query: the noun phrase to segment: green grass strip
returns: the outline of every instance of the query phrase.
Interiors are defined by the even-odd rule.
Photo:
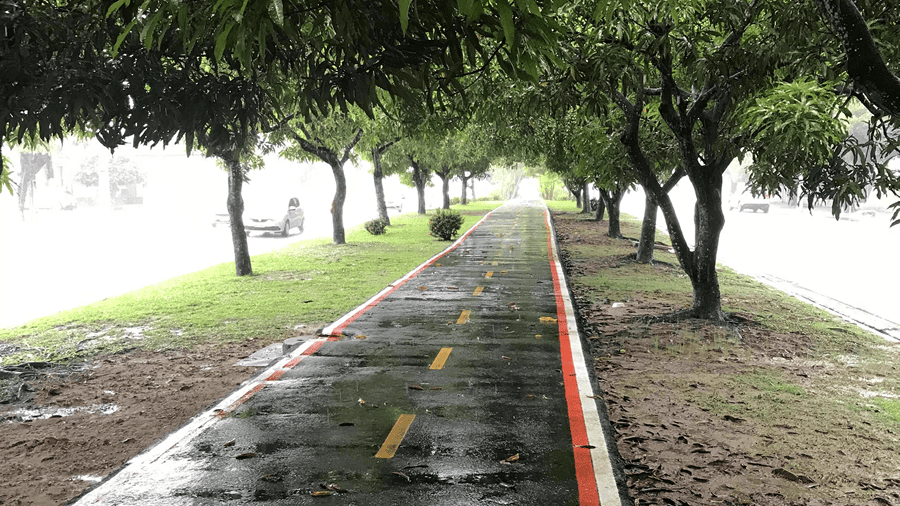
[[[329,238],[301,241],[277,251],[252,257],[253,276],[235,277],[233,263],[225,263],[149,286],[126,294],[31,321],[20,327],[0,330],[0,341],[19,350],[1,358],[3,364],[31,361],[64,361],[134,348],[155,350],[181,348],[203,343],[228,343],[253,338],[275,341],[300,333],[294,327],[303,324],[307,333],[335,320],[449,245],[428,235],[428,215],[407,214],[395,217],[384,235],[372,236],[361,225],[348,230],[346,245],[334,245]],[[453,208],[464,214],[462,234],[481,218],[469,214],[482,215],[499,206],[502,202],[479,202]]]

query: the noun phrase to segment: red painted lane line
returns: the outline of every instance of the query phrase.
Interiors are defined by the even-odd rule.
[[[329,332],[325,335],[336,336],[341,336],[345,328],[360,316],[375,306],[402,286],[439,260],[454,250],[474,232],[496,209],[486,214],[482,219],[471,228],[452,245],[437,255],[433,257],[421,265],[416,269],[399,280],[381,292],[376,297],[342,317],[343,321]]]
[[[599,497],[590,450],[588,446],[588,440],[575,372],[569,338],[567,319],[564,301],[562,297],[560,281],[553,255],[551,231],[546,220],[547,216],[545,211],[545,225],[547,229],[547,242],[556,302],[562,365],[565,393],[572,437],[575,464],[579,493],[579,504],[584,505],[599,505]]]

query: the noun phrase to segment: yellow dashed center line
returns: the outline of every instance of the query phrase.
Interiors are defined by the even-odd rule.
[[[402,414],[398,419],[378,452],[376,453],[375,458],[392,458],[397,450],[415,417],[415,415],[409,414]]]
[[[493,271],[488,271],[485,275],[486,278],[491,278],[493,275]]]
[[[457,321],[457,324],[463,324],[468,322],[470,314],[470,310],[465,310],[461,312],[460,316]]]
[[[484,288],[483,286],[477,286],[473,293],[473,296],[479,296],[481,295]]]
[[[442,348],[429,368],[432,370],[439,370],[443,368],[453,348]]]

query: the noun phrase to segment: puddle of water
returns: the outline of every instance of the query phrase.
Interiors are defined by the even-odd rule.
[[[107,415],[113,414],[121,409],[118,405],[106,403],[104,404],[97,404],[90,406],[64,407],[42,407],[31,409],[20,409],[6,413],[7,421],[11,423],[16,422],[23,422],[50,418],[55,417],[64,417],[71,416],[77,413],[83,413],[92,414],[97,413]]]

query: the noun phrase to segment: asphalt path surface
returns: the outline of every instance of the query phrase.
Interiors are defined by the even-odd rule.
[[[510,203],[491,213],[460,241],[324,330],[323,337],[307,341],[219,403],[127,463],[121,470],[83,496],[76,504],[194,505],[217,504],[467,505],[486,504],[550,505],[629,504],[615,446],[579,334],[544,206],[536,201]]]

